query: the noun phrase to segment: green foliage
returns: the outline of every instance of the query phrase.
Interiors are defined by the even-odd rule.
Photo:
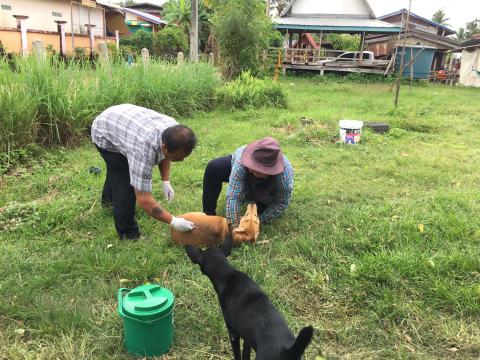
[[[220,1],[215,5],[215,9],[212,21],[214,33],[219,48],[222,74],[228,79],[235,78],[244,71],[249,70],[254,74],[258,73],[262,62],[262,53],[268,46],[272,31],[272,26],[270,20],[265,14],[265,5],[263,1],[259,0],[227,0]]]
[[[345,75],[340,75],[333,73],[329,73],[322,76],[320,75],[315,75],[313,78],[316,83],[326,83],[330,82],[341,83],[357,83],[366,84],[373,83],[371,84],[378,83],[391,84],[395,81],[396,77],[395,75],[384,76],[377,74],[355,73],[349,73]],[[415,86],[426,86],[427,84],[425,80],[414,79],[413,84]],[[410,79],[404,77],[400,80],[402,84],[410,84]]]
[[[226,84],[217,91],[219,102],[228,108],[236,108],[240,109],[249,108],[273,107],[284,108],[287,106],[286,96],[282,88],[278,83],[271,80],[263,80],[255,78],[248,72],[243,72],[237,79]]]
[[[447,23],[450,19],[451,18],[447,18],[444,10],[440,9],[434,13],[432,17],[432,21],[444,26],[451,26]]]
[[[164,19],[180,27],[187,35],[189,32],[191,21],[191,0],[170,0],[164,4]]]
[[[338,50],[353,51],[358,51],[360,47],[361,43],[361,38],[359,35],[337,34],[328,34],[326,38],[332,45],[334,49]]]
[[[162,30],[156,33],[153,38],[153,46],[154,52],[158,55],[165,54],[163,53],[175,54],[179,52],[187,52],[189,44],[188,38],[182,29],[176,26],[167,26]]]
[[[153,34],[144,30],[140,29],[127,38],[120,38],[120,45],[126,46],[133,50],[133,52],[139,54],[143,48],[147,48],[151,53],[153,49]]]
[[[44,63],[39,63],[33,58],[16,58],[14,72],[5,59],[0,62],[0,123],[0,152],[10,152],[31,143],[48,144],[69,144],[79,138],[83,138],[95,116],[109,106],[127,102],[147,107],[172,116],[185,115],[196,111],[209,109],[215,105],[214,92],[220,81],[214,68],[205,63],[190,64],[180,67],[151,60],[147,70],[140,65],[126,66],[124,61],[113,62],[110,67],[95,67],[88,62],[62,62],[53,57]]]

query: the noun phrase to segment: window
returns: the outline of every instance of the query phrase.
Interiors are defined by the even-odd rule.
[[[3,10],[11,11],[12,9],[13,8],[9,5],[2,4],[1,7],[2,11]]]
[[[60,17],[61,18],[62,17],[62,13],[58,12],[52,12],[52,16],[56,17]]]

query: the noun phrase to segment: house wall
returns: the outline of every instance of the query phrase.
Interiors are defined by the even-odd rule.
[[[410,25],[419,30],[430,33],[435,34],[437,34],[438,30],[437,28],[425,22],[413,17],[410,17]],[[402,16],[401,14],[397,14],[397,15],[382,19],[382,21],[383,21],[401,26],[402,24]],[[404,19],[406,22],[406,15],[404,15]]]
[[[370,17],[370,13],[364,2],[361,0],[346,0],[326,1],[296,0],[292,6],[292,14],[335,14],[354,15],[358,15],[366,17]]]
[[[77,34],[86,34],[85,24],[89,23],[95,25],[94,34],[100,36],[104,36],[104,9],[82,6],[78,4],[74,4],[72,10],[70,1],[62,0],[0,0],[0,5],[7,5],[11,6],[11,10],[4,10],[0,8],[0,28],[17,28],[17,23],[13,15],[25,15],[30,17],[26,21],[27,28],[30,29],[44,31],[57,31],[57,26],[54,20],[60,20],[67,21],[66,30],[71,32],[72,26],[72,11],[73,9],[73,32]]]
[[[468,86],[480,87],[480,47],[476,47],[473,51],[463,50],[462,54],[460,72],[460,79],[459,81],[461,85]]]
[[[28,52],[32,52],[32,41],[41,40],[46,48],[50,44],[54,50],[58,52],[60,51],[60,37],[58,33],[50,32],[27,32],[27,38]],[[19,30],[0,30],[0,40],[4,46],[7,53],[21,53],[21,35]],[[73,49],[78,48],[83,48],[86,54],[89,54],[89,36],[76,34],[74,37]],[[99,44],[105,42],[110,43],[110,42],[114,43],[116,41],[111,38],[108,39],[95,37],[94,49],[98,49]],[[71,34],[67,34],[66,39],[66,52],[72,54],[72,39]]]

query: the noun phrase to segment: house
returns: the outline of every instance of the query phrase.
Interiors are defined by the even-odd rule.
[[[370,34],[379,34],[383,35],[398,34],[401,30],[400,26],[376,19],[374,14],[367,0],[343,0],[329,1],[307,0],[293,0],[278,17],[273,19],[274,27],[286,36],[287,48],[284,55],[284,64],[283,69],[306,69],[319,70],[323,73],[323,67],[318,65],[319,61],[330,55],[336,56],[333,52],[325,53],[323,45],[323,35],[330,33],[357,34],[361,36],[360,53],[364,47],[364,38]],[[319,35],[318,47],[308,45],[312,39],[304,36],[305,33],[314,33]],[[294,37],[298,44],[306,43],[313,51],[307,52],[293,48]],[[335,71],[351,71],[358,72],[359,68],[351,67],[338,67]]]
[[[163,6],[155,4],[149,2],[145,2],[137,3],[139,2],[136,3],[128,6],[129,9],[133,9],[139,11],[161,18],[162,18],[164,10]]]
[[[166,21],[161,19],[161,18],[139,10],[134,9],[129,7],[130,8],[123,8],[125,15],[125,23],[128,29],[130,34],[131,34],[141,29],[145,31],[154,33],[167,25],[169,23]]]
[[[405,8],[400,10],[380,17],[378,19],[388,23],[396,25],[402,28],[402,33],[398,36],[372,35],[368,36],[365,42],[368,46],[368,50],[373,52],[378,59],[389,55],[405,53],[409,61],[410,57],[414,58],[416,54],[420,53],[413,65],[420,68],[415,69],[415,78],[427,78],[430,71],[440,70],[446,66],[447,53],[451,52],[459,46],[459,42],[447,36],[455,34],[455,31],[445,26],[410,12],[408,29],[406,29],[406,21],[408,12]],[[404,40],[406,45],[404,52],[403,47]],[[396,60],[397,69],[399,64]]]
[[[99,43],[114,41],[114,39],[108,39],[105,19],[108,13],[107,9],[96,1],[92,0],[78,0],[78,2],[67,0],[0,0],[0,39],[7,53],[29,53],[32,49],[32,42],[39,39],[46,45],[57,51],[61,50],[65,53],[71,53],[76,49],[83,49],[88,53],[91,48],[96,49]]]
[[[460,76],[459,82],[461,85],[468,86],[480,87],[480,34],[476,34],[471,40],[465,42],[461,45],[462,55],[461,59]]]

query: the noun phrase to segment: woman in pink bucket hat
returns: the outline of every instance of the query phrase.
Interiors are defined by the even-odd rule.
[[[266,137],[237,149],[233,154],[211,160],[206,167],[203,182],[203,212],[209,215],[216,215],[217,202],[224,182],[228,183],[226,198],[226,217],[229,224],[234,228],[238,226],[241,218],[241,204],[256,202],[261,223],[268,223],[281,215],[288,206],[293,188],[293,170],[287,157],[281,152],[280,145],[277,140],[271,137]]]

